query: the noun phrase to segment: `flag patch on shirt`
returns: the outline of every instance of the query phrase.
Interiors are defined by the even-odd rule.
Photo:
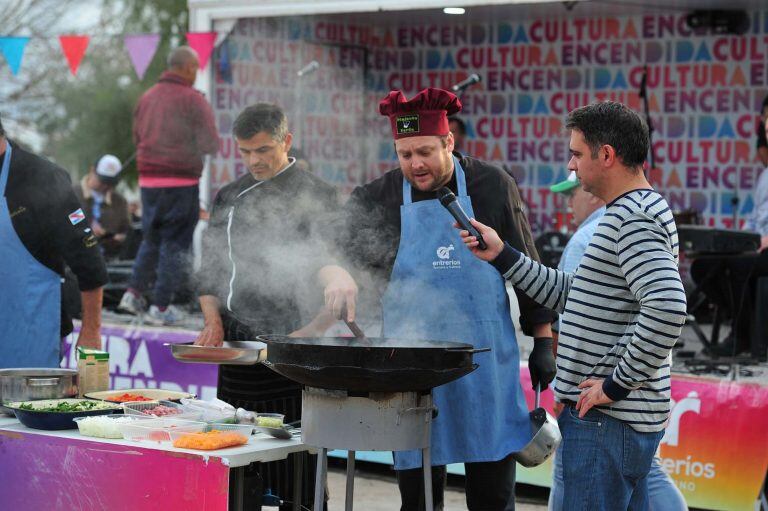
[[[73,212],[68,215],[69,221],[70,221],[72,225],[76,225],[85,219],[85,215],[82,209],[80,208]]]

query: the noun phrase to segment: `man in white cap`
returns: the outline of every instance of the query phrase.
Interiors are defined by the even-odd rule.
[[[74,185],[74,191],[81,203],[94,235],[100,240],[104,255],[108,258],[117,256],[130,228],[130,218],[126,199],[114,189],[119,181],[122,164],[116,156],[109,154],[105,154],[98,158],[90,168],[79,184]]]

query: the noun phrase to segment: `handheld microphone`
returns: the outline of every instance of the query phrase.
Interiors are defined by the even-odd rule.
[[[463,230],[467,230],[471,235],[476,237],[478,241],[478,247],[482,250],[487,250],[487,245],[478,231],[470,222],[468,217],[459,203],[454,193],[447,187],[438,189],[437,194],[441,205],[447,209]]]
[[[451,89],[453,92],[457,92],[462,91],[470,86],[475,84],[481,82],[481,78],[478,74],[474,73],[469,76],[469,77],[462,81],[452,86]]]
[[[318,60],[313,60],[298,71],[296,76],[301,77],[307,74],[309,74],[317,70],[320,66]]]

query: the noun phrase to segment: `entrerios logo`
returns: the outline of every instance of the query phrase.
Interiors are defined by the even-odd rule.
[[[662,457],[660,461],[662,468],[673,478],[680,489],[686,491],[695,491],[696,485],[695,478],[713,479],[716,475],[716,463],[694,459],[692,455],[687,455],[683,460],[676,457]],[[677,402],[673,402],[669,420],[665,433],[660,443],[672,447],[678,447],[680,440],[680,425],[684,416],[701,415],[701,400],[696,391],[690,391],[686,397]]]
[[[688,396],[673,404],[670,415],[669,421],[664,435],[660,443],[672,446],[677,446],[679,442],[680,423],[683,415],[689,412],[697,414],[701,414],[701,402],[696,391],[690,391]]]
[[[444,260],[450,258],[450,252],[454,250],[454,247],[451,243],[449,246],[445,247],[438,247],[436,253],[438,257],[439,258]]]
[[[456,259],[451,259],[451,252],[456,250],[452,243],[447,246],[441,246],[437,248],[436,253],[438,259],[432,262],[433,269],[458,269],[461,265],[461,261]]]

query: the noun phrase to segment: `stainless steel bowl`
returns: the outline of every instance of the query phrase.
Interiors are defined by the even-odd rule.
[[[78,393],[78,371],[69,369],[43,368],[16,368],[12,369],[0,369],[0,412],[13,416],[13,411],[3,406],[3,403],[10,402],[47,399],[54,399],[76,397]]]

